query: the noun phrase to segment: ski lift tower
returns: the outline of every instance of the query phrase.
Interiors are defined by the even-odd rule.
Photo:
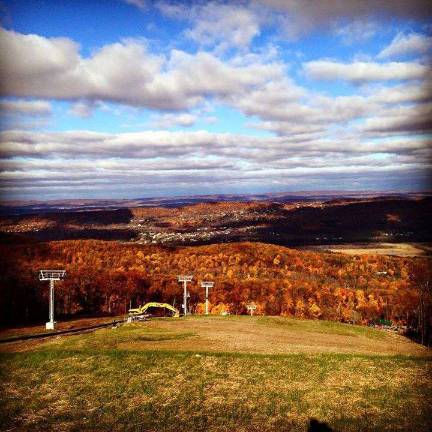
[[[181,281],[183,284],[184,291],[183,300],[183,312],[186,317],[187,314],[187,299],[188,295],[187,288],[187,283],[192,281],[193,276],[191,275],[180,275],[178,276],[178,280],[179,284]]]
[[[49,322],[46,323],[46,330],[54,330],[55,326],[54,315],[54,285],[55,281],[59,281],[64,279],[66,275],[66,270],[40,270],[39,275],[39,281],[50,281],[49,311]]]
[[[251,316],[253,316],[254,311],[257,309],[256,305],[253,303],[249,303],[247,306],[247,310],[249,311]]]
[[[213,288],[214,284],[214,282],[207,281],[203,281],[201,284],[201,287],[205,288],[206,292],[205,297],[205,314],[208,315],[208,290],[209,288]]]

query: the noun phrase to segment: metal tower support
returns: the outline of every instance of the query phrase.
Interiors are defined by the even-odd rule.
[[[54,280],[52,279],[50,279],[50,290],[49,309],[49,327],[52,329],[54,329]],[[48,322],[47,324],[47,329],[48,327]]]
[[[179,275],[178,278],[178,282],[182,282],[183,284],[184,291],[183,296],[183,311],[184,315],[187,315],[188,311],[187,310],[187,298],[188,294],[187,289],[187,283],[191,281],[193,277],[190,275]]]
[[[54,315],[54,294],[55,296],[54,287],[54,283],[65,278],[66,274],[66,270],[40,270],[39,275],[39,280],[44,281],[48,280],[50,284],[49,301],[49,320],[46,324],[46,330],[54,330],[55,326]]]
[[[200,286],[205,288],[205,314],[208,315],[208,290],[209,288],[213,288],[214,284],[214,282],[207,281],[203,281]]]

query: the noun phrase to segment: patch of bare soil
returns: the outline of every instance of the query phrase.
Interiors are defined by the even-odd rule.
[[[405,257],[430,256],[432,253],[432,245],[429,243],[369,243],[371,244],[364,243],[360,244],[349,244],[327,245],[314,246],[302,248],[302,249],[327,251],[332,252],[343,253],[351,255],[385,255]]]
[[[85,318],[59,322],[56,325],[56,331],[77,329],[78,328],[91,326],[110,322],[119,318],[111,317],[99,317],[95,318]],[[27,326],[12,328],[0,329],[0,339],[6,339],[10,337],[27,335],[40,334],[46,332],[45,324],[41,325]]]
[[[215,351],[247,353],[284,354],[297,352],[314,353],[323,353],[330,352],[381,355],[408,355],[423,356],[432,355],[432,351],[398,334],[383,331],[375,337],[370,337],[360,334],[339,334],[331,331],[327,333],[319,329],[315,330],[310,328],[308,320],[303,329],[301,325],[292,326],[271,326],[258,324],[258,317],[233,317],[225,318],[217,318],[209,318],[170,320],[154,320],[141,324],[150,331],[155,330],[186,331],[194,333],[193,337],[178,340],[126,342],[119,344],[118,348],[136,350],[158,349],[169,350]],[[379,332],[379,330],[371,330],[371,332]]]

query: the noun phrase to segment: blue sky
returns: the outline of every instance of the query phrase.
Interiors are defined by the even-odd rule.
[[[321,2],[265,0],[180,2],[139,0],[85,1],[0,1],[1,30],[0,37],[1,122],[0,187],[2,199],[99,198],[126,198],[164,195],[311,190],[429,190],[431,127],[431,11],[427,1],[387,1],[325,0]]]

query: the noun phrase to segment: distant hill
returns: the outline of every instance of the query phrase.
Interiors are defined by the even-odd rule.
[[[86,210],[38,210],[0,217],[0,233],[5,237],[18,236],[40,240],[85,239],[98,239],[132,241],[144,244],[191,245],[241,241],[258,241],[290,246],[336,243],[381,241],[394,242],[431,241],[432,197],[413,197],[371,196],[367,197],[342,197],[325,200],[319,199],[275,200],[204,202],[179,206],[137,206],[114,209],[109,208]]]
[[[430,193],[405,193],[384,191],[380,192],[341,191],[311,191],[247,194],[225,194],[205,195],[143,198],[129,199],[77,199],[55,200],[30,200],[0,201],[0,215],[40,214],[44,213],[86,210],[97,210],[142,207],[179,207],[201,203],[270,201],[280,203],[285,203],[303,201],[342,201],[360,199],[380,199],[387,198],[412,199],[430,196]]]

